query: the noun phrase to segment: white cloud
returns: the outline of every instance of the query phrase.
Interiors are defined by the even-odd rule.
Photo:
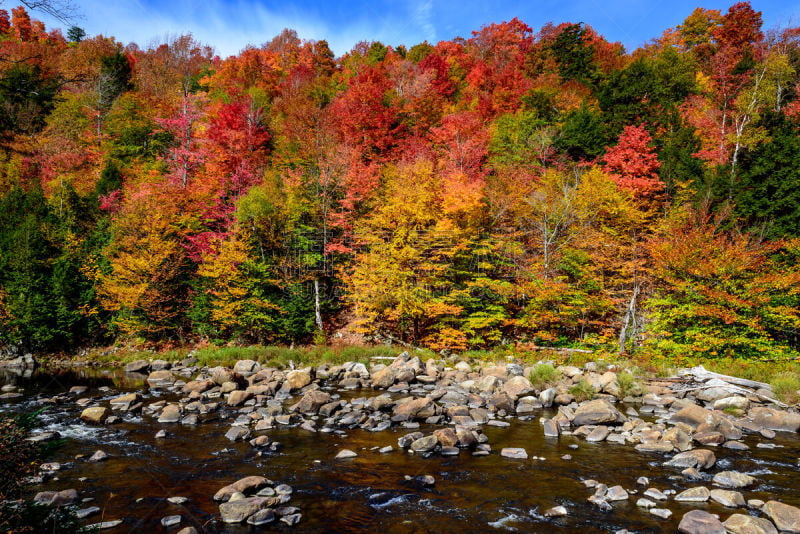
[[[379,40],[387,44],[415,44],[423,39],[434,40],[436,33],[432,20],[432,0],[423,0],[414,7],[413,16],[399,18],[372,8],[340,25],[323,19],[320,14],[312,11],[299,11],[290,5],[277,9],[270,9],[258,0],[239,0],[235,2],[220,0],[203,1],[179,0],[151,5],[141,0],[84,0],[79,3],[84,17],[75,24],[84,28],[89,35],[101,34],[114,37],[124,43],[134,42],[144,48],[153,43],[163,42],[165,36],[191,32],[198,41],[212,46],[221,57],[237,53],[247,45],[258,46],[270,40],[285,28],[295,29],[301,39],[327,40],[336,54],[340,55],[351,49],[354,44],[362,40]],[[50,28],[63,25],[41,16]]]

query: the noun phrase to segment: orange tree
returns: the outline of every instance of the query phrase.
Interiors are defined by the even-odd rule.
[[[667,356],[678,357],[686,356],[755,358],[798,355],[798,331],[800,323],[800,245],[797,240],[765,242],[750,234],[724,229],[721,221],[703,212],[688,211],[679,217],[673,217],[648,245],[658,289],[649,303],[648,347]]]

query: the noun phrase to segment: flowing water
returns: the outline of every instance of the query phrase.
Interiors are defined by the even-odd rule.
[[[159,523],[164,516],[182,514],[181,527],[191,525],[207,531],[234,534],[266,531],[420,533],[465,532],[611,532],[621,529],[639,532],[674,532],[683,513],[698,507],[720,515],[722,521],[736,511],[711,503],[678,503],[670,500],[658,505],[673,510],[673,517],[664,521],[635,506],[638,494],[624,502],[615,502],[613,512],[603,513],[585,500],[593,493],[582,484],[586,478],[643,492],[635,481],[641,476],[649,476],[651,488],[681,490],[700,484],[710,487],[710,473],[702,483],[686,483],[677,471],[661,467],[662,455],[637,453],[630,444],[590,443],[572,436],[545,439],[538,417],[552,413],[544,411],[527,420],[509,418],[509,428],[483,426],[494,453],[476,458],[467,450],[455,457],[419,457],[398,450],[396,440],[410,430],[396,429],[374,433],[361,430],[324,434],[291,427],[267,432],[271,439],[282,444],[280,452],[261,455],[246,443],[232,443],[223,436],[237,414],[225,409],[195,427],[159,423],[147,415],[122,414],[119,424],[92,427],[78,420],[81,409],[72,401],[48,405],[37,430],[57,430],[66,441],[50,460],[64,464],[57,477],[34,487],[30,491],[77,489],[81,497],[94,499],[82,506],[99,506],[103,511],[87,518],[87,523],[123,519],[123,525],[103,532],[167,532]],[[796,434],[777,434],[774,449],[756,448],[757,438],[747,437],[751,451],[715,450],[719,464],[712,472],[732,469],[755,475],[760,483],[752,490],[743,490],[746,499],[777,499],[800,507],[800,440]],[[223,525],[218,519],[218,506],[210,498],[219,488],[247,475],[261,475],[294,488],[290,505],[301,508],[302,520],[294,528],[277,523],[259,527]],[[71,386],[84,385],[90,388],[83,396],[105,401],[124,392],[143,389],[143,382],[128,379],[123,372],[85,369],[51,373],[37,373],[28,378],[0,373],[0,382],[15,384],[24,389],[25,397],[0,403],[0,411],[30,411],[42,405],[36,400],[66,393]],[[524,447],[530,455],[526,461],[500,457],[502,447]],[[562,504],[570,515],[553,520],[542,517],[543,511]],[[75,457],[90,455],[99,448],[110,455],[108,460],[94,464]],[[176,398],[153,390],[145,390],[145,403]],[[419,475],[434,475],[435,485],[426,489],[412,479]],[[333,460],[342,447],[358,452],[358,457],[347,460]],[[173,505],[165,500],[172,496],[189,497],[187,504]],[[396,449],[383,455],[376,449],[390,444]],[[166,439],[154,438],[160,428],[170,433]],[[354,393],[365,397],[378,394],[371,390]],[[438,429],[421,425],[422,432]],[[353,392],[341,393],[344,398],[353,397]]]

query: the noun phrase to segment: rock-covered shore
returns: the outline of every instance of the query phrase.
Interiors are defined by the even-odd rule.
[[[240,360],[232,367],[199,367],[192,358],[174,364],[161,360],[132,362],[125,370],[141,376],[149,389],[164,392],[171,400],[148,398],[147,390],[130,392],[101,401],[85,396],[86,388],[73,388],[69,394],[44,401],[77,403],[82,421],[92,425],[112,425],[127,414],[138,413],[153,422],[158,437],[168,437],[170,425],[222,425],[219,430],[232,442],[242,441],[265,453],[282,449],[270,436],[270,430],[291,426],[307,432],[329,433],[357,428],[371,432],[398,431],[397,445],[380,448],[383,455],[399,451],[424,457],[466,454],[476,456],[497,454],[511,462],[536,459],[536,451],[517,446],[494,450],[484,428],[507,426],[512,418],[540,420],[545,437],[556,441],[567,435],[595,443],[611,443],[626,446],[649,461],[654,458],[692,487],[679,491],[671,487],[654,487],[643,472],[636,487],[624,487],[611,480],[586,480],[586,506],[611,514],[620,501],[628,501],[657,518],[681,517],[679,531],[689,533],[800,532],[800,509],[773,499],[754,499],[747,494],[760,484],[758,477],[718,467],[715,451],[722,449],[744,455],[755,453],[743,438],[757,436],[756,448],[772,448],[776,432],[797,433],[800,428],[800,412],[780,404],[766,385],[693,369],[678,377],[635,382],[620,375],[629,371],[594,363],[557,367],[552,381],[536,386],[529,380],[534,370],[515,363],[474,365],[464,361],[426,360],[405,352],[392,360],[290,369],[265,368],[253,360]],[[264,525],[277,520],[291,526],[302,520],[302,511],[291,504],[292,487],[258,475],[230,481],[210,498],[218,504],[220,522]],[[71,489],[38,493],[36,500],[54,505],[78,502],[77,491]],[[731,511],[722,517],[686,504],[715,501]],[[348,462],[359,454],[343,446],[331,461]],[[567,516],[572,512],[563,505],[544,511],[546,519]],[[418,476],[420,484],[435,485],[434,476]],[[162,520],[179,526],[180,515]],[[40,440],[56,436],[36,436]]]

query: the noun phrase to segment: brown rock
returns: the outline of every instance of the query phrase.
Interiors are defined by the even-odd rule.
[[[626,419],[611,403],[604,399],[597,399],[585,402],[578,406],[573,421],[574,426],[605,424],[618,424],[625,423]]]
[[[435,431],[434,434],[440,444],[444,447],[452,447],[457,445],[459,440],[454,430],[450,428],[443,428]]]
[[[234,390],[236,391],[231,391],[228,397],[227,402],[228,405],[234,407],[242,405],[246,401],[253,396],[251,392],[239,390]]]
[[[792,506],[774,500],[768,502],[762,507],[762,511],[774,522],[778,530],[795,534],[800,533],[800,508]]]
[[[728,532],[732,534],[777,534],[778,532],[774,525],[768,519],[755,517],[743,514],[733,514],[723,523]]]
[[[750,410],[749,415],[753,422],[763,427],[773,430],[793,432],[798,432],[800,429],[800,414],[788,412],[771,408],[761,407],[757,407]]]
[[[726,530],[722,523],[714,515],[702,510],[693,510],[684,514],[678,527],[678,532],[686,534],[725,534]]]
[[[270,484],[270,481],[264,477],[258,476],[248,476],[222,488],[214,495],[213,499],[216,501],[227,501],[233,494],[238,492],[243,494],[252,493]]]
[[[110,415],[110,411],[105,407],[91,407],[83,410],[80,416],[80,419],[87,423],[96,424],[100,424],[104,422],[108,417]]]

